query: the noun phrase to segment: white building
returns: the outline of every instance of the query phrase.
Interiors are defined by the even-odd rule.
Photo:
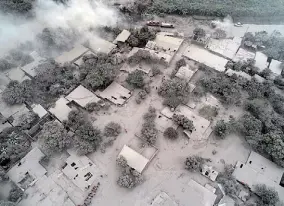
[[[39,65],[45,61],[45,59],[39,56],[39,54],[35,51],[30,54],[31,56],[31,57],[35,60],[30,63],[22,67],[21,66],[21,70],[23,70],[27,75],[31,77],[35,77],[37,74],[36,68],[39,66],[37,65]]]
[[[238,37],[234,37],[233,39],[220,39],[222,40],[213,39],[211,38],[208,43],[206,47],[208,49],[213,52],[218,54],[228,59],[233,59],[239,48],[241,44],[242,39]]]
[[[282,70],[281,67],[282,62],[272,59],[271,64],[270,62],[269,68],[272,72],[273,73],[276,75],[281,75]]]
[[[6,76],[11,80],[14,80],[20,82],[20,83],[24,81],[25,80],[29,80],[30,78],[26,75],[24,71],[23,71],[19,68],[13,68],[5,72]]]
[[[269,65],[268,58],[266,55],[261,52],[256,52],[255,59],[254,58],[255,62],[255,66],[259,68],[260,70],[261,71],[267,68],[268,68]]]
[[[254,59],[255,57],[255,53],[244,49],[243,48],[239,48],[238,52],[235,55],[233,59],[234,62],[245,61],[246,61],[250,59]]]
[[[188,65],[180,67],[176,74],[175,73],[175,77],[177,77],[181,79],[183,79],[188,82],[189,81],[190,81],[193,76],[198,69],[194,69],[196,68],[192,69],[188,66],[190,65]]]
[[[121,151],[118,156],[118,157],[122,157],[121,156],[125,158],[127,162],[128,166],[136,170],[137,172],[142,173],[145,168],[149,162],[149,159],[148,159],[137,152],[126,145],[124,145]]]
[[[128,30],[123,30],[116,38],[113,42],[115,44],[117,44],[119,42],[125,43],[127,41],[131,34]]]
[[[31,106],[31,107],[34,113],[36,114],[41,118],[48,114],[48,112],[39,104],[34,104],[32,105]]]
[[[81,156],[77,155],[74,151],[68,150],[68,152],[70,155],[66,160],[66,162],[62,170],[63,173],[79,188],[83,191],[85,191],[89,189],[95,181],[99,179],[100,172],[97,166],[86,156],[85,155]]]
[[[52,106],[49,110],[49,112],[55,116],[60,122],[63,122],[64,120],[68,120],[68,115],[71,110],[72,112],[72,109],[67,105],[69,102],[69,101],[62,97],[58,99],[55,104],[53,108]]]
[[[109,54],[112,50],[116,48],[116,45],[110,42],[100,38],[93,38],[95,39],[91,39],[93,40],[89,42],[89,47],[92,52],[96,53],[100,53]]]
[[[280,184],[281,179],[284,172],[284,169],[278,166],[274,163],[258,154],[252,151],[246,163],[238,162],[234,171],[233,174],[237,180],[243,184],[247,185],[253,192],[255,188],[254,186],[258,184],[265,184],[265,185],[274,189],[278,192],[279,197],[281,201],[284,201],[284,189]]]
[[[36,148],[32,149],[25,157],[21,159],[19,163],[18,163],[8,171],[7,175],[8,175],[10,179],[22,189],[24,190],[26,189],[33,184],[43,176],[47,173],[46,169],[39,164],[39,161],[45,156],[41,151],[40,149],[36,147]]]
[[[84,108],[87,104],[92,103],[97,103],[100,99],[93,93],[81,85],[78,86],[78,87],[73,90],[70,94],[65,97],[67,100],[71,102],[72,101],[76,102],[77,104]]]
[[[79,44],[75,46],[70,51],[66,52],[65,52],[56,58],[55,59],[56,62],[60,64],[63,64],[68,62],[71,63],[75,62],[78,59],[88,51],[89,49],[80,44]]]
[[[193,45],[188,46],[184,53],[183,52],[183,56],[189,59],[193,60],[197,62],[202,63],[209,67],[221,72],[225,71],[225,67],[228,61],[228,60],[224,58],[214,54],[207,50],[196,45],[192,44]]]
[[[123,105],[127,99],[129,99],[131,96],[131,92],[127,89],[119,84],[115,82],[112,82],[105,90],[101,91],[99,91],[95,92],[97,96],[101,97],[102,98],[110,101],[117,105]]]

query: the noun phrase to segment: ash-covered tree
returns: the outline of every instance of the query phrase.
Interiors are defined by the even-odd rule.
[[[134,169],[129,167],[125,158],[121,156],[117,159],[117,165],[120,166],[121,171],[121,175],[119,177],[117,181],[117,184],[122,187],[130,189],[135,187],[142,183],[144,179],[143,178],[142,174],[138,172]]]
[[[177,107],[180,103],[184,102],[187,100],[191,90],[190,86],[186,81],[178,79],[174,79],[170,80],[164,80],[158,91],[158,94],[161,96],[165,98],[163,104],[168,105],[168,106],[173,108]]]
[[[0,206],[16,206],[16,204],[12,202],[3,200],[0,200]]]
[[[19,118],[19,124],[16,126],[19,126],[22,130],[26,130],[31,128],[36,122],[39,118],[34,112],[30,111],[28,113],[22,114]]]
[[[63,124],[67,129],[71,129],[75,131],[80,125],[84,124],[87,120],[86,114],[85,116],[84,113],[76,109],[75,109],[71,111],[70,111],[68,115],[68,120],[63,122]]]
[[[75,146],[77,149],[79,155],[83,155],[96,151],[100,145],[102,141],[102,135],[101,131],[97,128],[93,127],[92,123],[90,122],[86,122],[78,127],[75,133],[76,137],[75,138]]]
[[[211,76],[206,77],[200,81],[201,85],[205,88],[206,91],[210,92],[221,99],[223,103],[228,104],[237,104],[240,102],[241,98],[241,92],[242,88],[240,84],[239,83],[239,79],[241,78],[229,77],[222,73],[218,73],[218,74]]]
[[[193,32],[194,36],[198,38],[200,38],[205,37],[206,33],[205,30],[199,27],[198,27],[194,29]]]
[[[24,0],[26,1],[20,0],[15,1],[5,0],[1,0],[0,3],[0,10],[4,12],[5,13],[10,13],[26,15],[26,14],[30,13],[33,7],[33,0]]]
[[[17,202],[24,194],[24,192],[14,183],[12,183],[12,187],[9,193],[8,200],[12,202]]]
[[[220,178],[219,176],[217,180],[221,185],[222,183],[222,185],[224,189],[226,194],[233,196],[237,196],[241,190],[242,187],[241,186],[233,176],[229,176],[225,177],[224,176],[220,176]]]
[[[32,80],[25,80],[21,83],[20,83],[17,81],[10,81],[6,88],[5,89],[2,94],[2,98],[4,102],[10,105],[21,104],[25,102],[33,102],[34,95],[35,89],[34,91],[34,86],[31,81]]]
[[[5,59],[0,59],[0,71],[5,71],[10,69],[14,67],[15,66],[17,66]]]
[[[178,132],[173,127],[169,127],[164,131],[163,135],[164,137],[169,139],[174,140],[178,138]]]
[[[136,88],[143,88],[145,84],[144,79],[144,73],[140,70],[136,70],[134,71],[128,75],[127,79],[126,80],[127,83],[135,87]]]
[[[71,144],[72,143],[72,139],[62,125],[54,121],[49,122],[45,123],[39,136],[39,138],[42,142],[41,147],[49,154],[56,152],[61,152],[68,148]]]
[[[107,124],[104,129],[104,135],[107,137],[116,137],[120,134],[122,129],[120,124],[119,124],[115,122],[111,122]]]
[[[174,114],[172,118],[173,121],[178,125],[183,127],[183,129],[191,131],[193,131],[195,128],[193,124],[193,121],[188,119],[186,116],[182,115]]]
[[[270,188],[263,184],[259,184],[257,185],[256,185],[254,190],[257,195],[260,198],[257,201],[257,205],[260,206],[272,206],[277,205],[277,204],[279,201],[279,196],[277,192],[272,188]]]
[[[134,66],[143,62],[149,64],[154,64],[159,62],[159,59],[152,55],[151,54],[148,50],[144,50],[140,49],[138,51],[128,58],[128,61],[129,65]]]
[[[157,139],[158,131],[156,127],[155,120],[157,116],[156,111],[156,109],[152,107],[149,107],[148,112],[143,115],[144,122],[142,126],[141,133],[142,138],[145,139],[146,142],[150,144],[155,144]]]
[[[222,138],[220,139],[224,139],[230,132],[230,123],[227,123],[223,120],[221,120],[217,122],[214,128],[214,132],[216,136]]]
[[[185,163],[185,169],[186,169],[192,172],[200,172],[204,163],[206,162],[206,159],[203,158],[199,156],[195,155],[193,156],[187,157]]]
[[[27,135],[22,132],[19,128],[15,127],[10,127],[12,128],[8,128],[4,129],[0,135],[0,158],[1,166],[5,169],[9,168],[10,165],[12,165],[27,154],[29,149],[30,149],[31,142],[29,140]]]
[[[127,39],[128,44],[132,47],[141,47],[139,48],[145,47],[148,41],[150,40],[154,40],[154,39],[156,36],[157,30],[151,29],[146,26],[143,26],[145,27],[134,29],[130,29],[131,34],[128,40]]]
[[[154,65],[151,70],[152,74],[152,76],[156,76],[162,74],[162,72],[158,67]]]

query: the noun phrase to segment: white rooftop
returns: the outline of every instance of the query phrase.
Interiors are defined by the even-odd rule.
[[[228,196],[224,196],[220,201],[218,204],[218,206],[235,206],[235,202],[232,198]]]
[[[124,145],[121,151],[118,156],[118,157],[121,156],[125,158],[127,162],[128,165],[132,168],[136,170],[137,172],[142,173],[145,168],[147,165],[149,161],[150,160],[146,158],[137,152],[126,145]]]
[[[248,74],[242,71],[235,71],[231,69],[229,69],[225,72],[228,76],[232,76],[233,74],[237,74],[235,75],[240,76],[248,80],[251,80],[252,77]]]
[[[27,107],[23,104],[17,105],[9,105],[4,102],[5,101],[0,101],[0,113],[6,118],[8,118],[18,112],[22,110]],[[0,99],[2,98],[0,93]]]
[[[281,75],[281,70],[282,72],[281,66],[282,62],[272,59],[271,64],[270,62],[269,68],[273,73],[277,75]]]
[[[81,85],[80,85],[75,89],[70,93],[70,94],[65,97],[69,102],[73,101],[75,102],[82,107],[84,107],[89,103],[97,103],[100,99],[93,93],[92,92]]]
[[[16,183],[20,188],[21,186],[20,182],[26,177],[27,173],[34,179],[32,180],[36,180],[40,178],[45,175],[46,171],[45,168],[40,165],[39,162],[44,155],[39,148],[36,147],[30,151],[25,157],[20,160],[20,162],[10,169],[7,174],[12,181]]]
[[[65,64],[63,63],[69,62],[73,63],[75,61],[88,51],[88,48],[87,48],[80,44],[77,45],[71,50],[67,52],[65,52],[56,58],[55,59],[56,62],[60,64]]]
[[[95,92],[98,96],[104,99],[106,99],[112,102],[117,105],[121,105],[124,104],[127,99],[130,98],[131,94],[131,92],[127,89],[119,84],[115,82],[113,82],[103,91],[99,91]]]
[[[128,30],[123,30],[116,38],[113,42],[115,44],[118,42],[124,42],[128,39],[131,34]]]
[[[279,184],[281,179],[280,175],[283,174],[283,168],[278,167],[278,166],[261,156],[255,153],[251,153],[251,154],[246,164],[245,164],[241,162],[237,162],[233,175],[238,181],[246,185],[247,185],[253,192],[255,188],[254,186],[258,184],[265,184],[265,185],[274,189],[277,191],[280,199],[280,201],[284,201],[284,188]]]
[[[173,53],[177,52],[183,41],[183,39],[173,37],[169,36],[161,35],[162,34],[157,34],[157,35],[154,41],[155,41],[157,47],[160,48],[167,53]]]
[[[20,68],[24,71],[24,72],[32,77],[36,76],[36,70],[37,66],[45,61],[45,59],[39,56],[39,54],[35,51],[30,54],[34,60],[34,61]]]
[[[96,180],[97,180],[100,174],[98,167],[86,156],[84,155],[80,156],[78,155],[74,152],[70,150],[67,152],[71,155],[66,159],[66,164],[62,170],[63,173],[79,188],[83,191],[88,190],[94,182]]]
[[[190,81],[192,77],[195,73],[198,70],[196,69],[194,70],[190,69],[188,65],[180,67],[178,71],[175,76],[181,79],[183,79],[187,81]]]
[[[11,80],[15,80],[21,83],[22,82],[25,80],[30,79],[29,77],[25,75],[24,71],[23,71],[19,68],[13,68],[5,72],[6,76]]]
[[[255,59],[255,66],[259,68],[260,70],[261,71],[268,67],[268,63],[269,64],[267,60],[268,60],[268,57],[264,54],[261,52],[256,52]]]
[[[48,112],[39,104],[33,104],[31,107],[34,113],[35,113],[41,118],[45,116]]]
[[[173,198],[169,197],[167,193],[163,192],[162,192],[158,194],[153,201],[152,200],[151,206],[178,206],[178,204],[173,200],[171,199]]]
[[[234,62],[243,61],[247,61],[249,59],[254,59],[255,57],[255,53],[244,49],[243,48],[239,48],[238,52],[235,55],[233,59]]]
[[[233,59],[239,48],[241,44],[242,39],[238,37],[234,37],[233,39],[220,39],[222,40],[213,39],[211,38],[208,43],[207,46],[208,49],[216,53],[217,53],[226,58]]]
[[[94,38],[94,40],[93,38],[91,42],[90,40],[90,44],[89,47],[93,52],[98,53],[102,53],[109,54],[115,47],[116,49],[116,45],[110,42],[103,39],[98,38]]]
[[[262,82],[267,81],[265,79],[257,74],[256,74],[253,76],[256,80],[257,81],[260,83],[264,83]]]
[[[71,110],[73,110],[66,104],[70,102],[69,101],[62,97],[60,98],[56,101],[55,106],[50,108],[49,111],[52,114],[61,122],[65,120],[68,120],[68,115]]]
[[[252,150],[246,164],[258,172],[262,174],[273,181],[278,184],[280,183],[282,176],[284,172],[284,169],[278,166],[274,163],[255,152],[253,151]]]
[[[217,196],[206,188],[201,185],[195,181],[191,179],[189,183],[188,182],[187,194],[187,198],[189,202],[190,200],[190,205],[195,206],[213,206],[216,198]]]
[[[197,62],[202,63],[216,70],[221,72],[225,71],[225,67],[228,61],[228,60],[224,58],[214,54],[196,45],[192,44],[193,45],[188,46],[184,53],[183,54],[184,57],[191,59]]]

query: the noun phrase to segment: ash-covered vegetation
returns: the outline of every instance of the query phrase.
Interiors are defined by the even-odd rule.
[[[255,17],[266,16],[264,17],[283,15],[284,4],[282,0],[269,1],[263,0],[249,0],[251,1],[243,0],[226,0],[228,1],[218,0],[205,1],[203,0],[153,0],[152,5],[148,7],[150,12],[157,13],[173,14],[186,15],[193,15],[216,16],[223,16],[230,15],[234,17],[245,16],[250,16]]]

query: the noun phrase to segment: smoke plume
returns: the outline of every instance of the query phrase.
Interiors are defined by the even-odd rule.
[[[91,0],[71,0],[64,4],[58,4],[51,0],[37,0],[34,5],[33,12],[33,18],[25,19],[19,16],[0,14],[0,43],[1,47],[0,56],[2,56],[9,51],[9,50],[26,41],[34,41],[36,37],[44,28],[55,29],[60,28],[66,31],[71,31],[79,37],[79,41],[83,41],[88,40],[89,36],[97,35],[93,33],[94,29],[100,26],[114,26],[118,20],[118,15],[115,10],[108,7],[99,1]]]

